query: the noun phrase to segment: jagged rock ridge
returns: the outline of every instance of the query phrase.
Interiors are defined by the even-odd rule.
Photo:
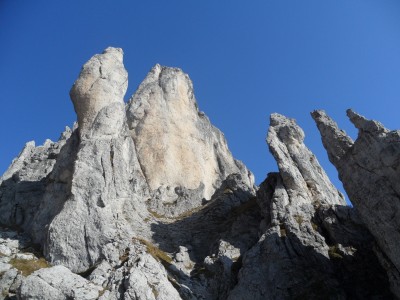
[[[230,299],[243,299],[243,295],[253,299],[364,299],[370,297],[388,297],[387,279],[383,270],[369,247],[373,244],[373,239],[363,225],[355,211],[346,205],[343,195],[332,185],[316,158],[304,144],[304,133],[294,121],[278,114],[272,114],[267,140],[270,150],[278,164],[279,173],[270,173],[265,181],[261,184],[257,194],[257,198],[264,216],[264,220],[260,229],[261,237],[257,244],[245,254],[242,268],[239,274],[239,282],[230,295]]]
[[[233,158],[223,135],[198,108],[189,76],[178,69],[155,65],[126,105],[122,101],[127,88],[127,73],[124,67],[122,49],[110,48],[90,59],[83,67],[70,92],[78,120],[72,129],[67,128],[57,142],[48,141],[41,147],[29,142],[0,180],[0,223],[3,227],[0,245],[1,299],[8,297],[20,299],[292,299],[364,299],[369,298],[390,299],[388,275],[379,263],[373,248],[375,241],[364,215],[345,205],[344,198],[331,183],[315,157],[304,144],[304,133],[294,121],[278,114],[272,114],[267,141],[270,151],[278,163],[279,173],[270,173],[260,187],[255,187],[253,176],[242,163]],[[42,254],[53,267],[43,268]],[[393,288],[397,280],[389,272]],[[394,263],[380,255],[381,262]]]
[[[363,221],[376,240],[379,246],[376,250],[391,279],[392,288],[400,298],[400,249],[398,241],[400,241],[400,185],[398,179],[400,175],[400,132],[387,130],[381,123],[367,119],[349,109],[347,113],[350,120],[359,131],[357,140],[353,141],[344,131],[340,130],[335,122],[323,111],[315,111],[311,114],[317,124],[330,160],[336,167],[345,189],[354,205],[357,209]]]

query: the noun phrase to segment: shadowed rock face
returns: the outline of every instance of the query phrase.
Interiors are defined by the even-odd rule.
[[[315,157],[303,143],[304,134],[294,121],[278,114],[271,114],[267,142],[279,168],[279,173],[270,173],[257,192],[257,197],[264,219],[261,225],[261,239],[244,255],[243,264],[238,276],[239,282],[229,295],[229,299],[364,299],[372,297],[390,297],[386,275],[371,249],[373,242],[371,235],[363,226],[356,212],[351,208],[346,206],[343,197],[329,180]]]
[[[347,113],[350,120],[359,131],[356,141],[352,140],[344,131],[340,130],[335,122],[323,111],[313,111],[312,116],[316,122],[330,160],[338,170],[340,178],[354,206],[358,211],[362,219],[375,238],[382,252],[380,256],[384,267],[388,270],[394,292],[400,297],[400,278],[399,274],[400,266],[400,154],[400,132],[387,130],[381,123],[367,119],[349,109]]]

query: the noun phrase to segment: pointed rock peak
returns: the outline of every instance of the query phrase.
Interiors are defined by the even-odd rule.
[[[123,61],[123,57],[124,53],[122,48],[119,48],[109,47],[105,49],[102,54],[111,54],[115,56],[115,58],[116,58],[122,62]]]
[[[140,93],[142,90],[147,89],[149,84],[156,84],[160,86],[164,92],[169,93],[178,91],[177,88],[181,91],[185,89],[190,93],[193,98],[193,86],[189,76],[185,73],[179,68],[169,67],[156,64],[148,73],[145,79],[143,80],[135,94]],[[130,105],[133,100],[134,94],[130,100]]]
[[[289,142],[291,140],[295,140],[298,142],[303,142],[305,136],[303,131],[296,123],[294,119],[291,119],[277,113],[273,113],[270,117],[270,130],[269,135],[268,133],[269,138],[273,138],[275,132],[278,135],[279,139]]]
[[[350,109],[349,108],[346,112],[350,120],[354,125],[357,129],[369,132],[384,133],[390,132],[380,123],[381,122],[366,119],[365,117],[357,113]]]
[[[317,112],[312,114],[316,122],[322,138],[323,144],[327,151],[330,160],[338,170],[339,176],[350,199],[357,210],[366,226],[375,238],[384,254],[381,254],[384,268],[387,269],[392,285],[392,290],[399,298],[400,294],[400,272],[400,250],[398,242],[400,238],[400,227],[398,222],[391,222],[399,218],[400,206],[400,186],[398,178],[400,177],[400,162],[399,158],[400,148],[400,131],[389,131],[379,122],[367,119],[349,109],[347,114],[351,121],[359,130],[358,138],[353,142],[343,131],[339,130],[337,124],[328,117],[320,118]]]
[[[126,92],[128,83],[128,75],[123,64],[123,49],[108,47],[102,54],[98,54],[92,57],[83,67],[77,79],[71,89],[70,94],[77,116],[81,138],[90,138],[93,134],[102,135],[109,135],[116,134],[121,127],[124,116],[124,103],[123,98]]]
[[[127,106],[127,114],[128,124],[138,152],[138,157],[151,189],[156,190],[161,188],[172,191],[171,202],[179,196],[173,190],[182,187],[191,190],[197,190],[200,203],[202,198],[210,199],[215,190],[216,186],[230,174],[235,173],[243,174],[250,186],[252,186],[248,171],[232,157],[222,133],[212,125],[204,113],[199,112],[190,78],[180,69],[157,65],[153,67],[130,100]]]
[[[325,111],[321,110],[316,110],[311,113],[312,117],[316,123],[322,137],[322,141],[325,148],[329,149],[328,156],[331,162],[335,164],[336,163],[343,158],[352,146],[354,142],[346,133],[345,131],[339,129],[338,125],[327,115]]]
[[[295,120],[291,119],[279,114],[272,114],[270,119],[271,121],[268,132],[267,141],[270,151],[277,162],[280,173],[284,185],[288,192],[290,199],[297,199],[296,203],[312,203],[345,204],[344,197],[332,184],[316,158],[308,148],[304,144],[304,131],[296,124]]]

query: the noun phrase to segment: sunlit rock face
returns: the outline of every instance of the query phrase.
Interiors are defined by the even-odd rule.
[[[203,112],[199,111],[193,92],[193,85],[187,74],[176,68],[163,67],[157,64],[149,73],[129,102],[127,109],[127,114],[130,131],[136,146],[139,160],[151,190],[165,189],[166,201],[175,202],[181,189],[196,190],[200,202],[202,198],[210,199],[215,190],[228,175],[234,173],[242,174],[243,179],[247,181],[249,185],[253,185],[253,177],[243,164],[232,157],[223,134],[213,126]]]
[[[83,66],[78,78],[71,89],[70,94],[77,116],[81,138],[101,137],[118,134],[123,126],[125,118],[123,98],[126,92],[128,84],[128,74],[123,65],[123,53],[122,49],[109,47],[101,54],[95,55]]]

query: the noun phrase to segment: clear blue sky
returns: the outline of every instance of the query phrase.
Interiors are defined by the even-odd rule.
[[[126,98],[130,97],[151,67],[157,63],[181,68],[192,77],[199,106],[224,133],[235,157],[243,161],[255,173],[257,182],[262,181],[268,172],[277,170],[276,164],[269,153],[265,141],[270,113],[277,112],[295,118],[307,133],[306,143],[316,155],[334,183],[342,190],[335,170],[329,163],[317,130],[309,114],[313,109],[325,109],[347,131],[354,137],[356,132],[345,117],[345,110],[350,107],[370,118],[378,119],[391,129],[400,128],[400,0],[301,0],[203,1],[198,0],[120,1],[38,1],[0,0],[0,95],[1,99],[0,132],[0,174],[4,171],[26,142],[32,140],[41,145],[47,137],[55,141],[66,125],[73,125],[75,115],[68,93],[84,62],[108,46],[123,47],[125,54],[125,65],[129,73],[129,86]]]

